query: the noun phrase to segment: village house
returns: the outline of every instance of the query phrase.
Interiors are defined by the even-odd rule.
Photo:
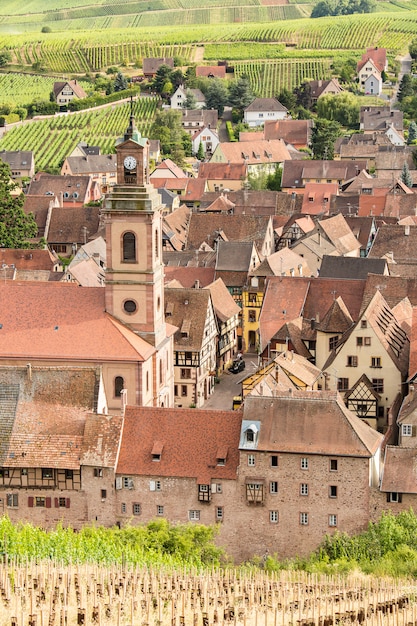
[[[170,103],[171,109],[180,109],[185,108],[186,99],[189,94],[194,98],[194,108],[201,109],[205,106],[205,97],[200,89],[192,89],[186,88],[182,85],[180,85],[174,92],[170,99]]]
[[[210,160],[210,163],[236,164],[243,164],[247,166],[247,173],[257,177],[262,174],[273,174],[278,166],[280,166],[283,162],[291,159],[290,154],[285,144],[282,140],[256,140],[252,142],[222,142],[218,144]]]
[[[205,157],[211,156],[214,151],[219,143],[219,137],[217,131],[208,127],[204,127],[197,131],[192,137],[192,148],[193,154],[197,155],[201,143],[203,151]]]
[[[288,193],[297,192],[297,189],[301,189],[305,187],[306,183],[336,183],[340,186],[343,183],[353,178],[366,168],[366,160],[352,160],[347,162],[320,160],[285,160],[283,164],[282,183],[282,190]]]
[[[87,94],[80,84],[75,80],[63,81],[58,81],[54,83],[53,88],[53,94],[56,102],[62,110],[66,110],[68,105],[72,100],[77,99],[83,99],[87,97]]]
[[[199,167],[198,174],[198,179],[205,179],[207,183],[207,191],[223,191],[227,192],[240,190],[247,178],[248,166],[244,163],[210,163],[201,163]],[[208,206],[205,210],[209,210]]]
[[[155,77],[158,70],[162,65],[166,65],[172,69],[174,68],[174,59],[171,57],[162,57],[158,58],[151,57],[143,59],[143,73],[146,79],[151,79]]]
[[[339,83],[337,79],[333,78],[329,80],[319,80],[309,81],[308,84],[311,90],[311,96],[313,103],[317,103],[317,100],[321,97],[325,95],[337,95],[343,92],[343,90]]]
[[[285,119],[289,114],[288,110],[275,98],[255,98],[244,110],[244,123],[250,127],[248,128],[263,126],[266,121],[272,121]]]
[[[108,192],[117,182],[116,173],[116,155],[112,154],[106,155],[98,155],[70,156],[65,159],[61,169],[61,176],[82,176],[91,177],[93,181],[98,183],[103,194]]]
[[[183,130],[187,132],[192,138],[200,129],[207,128],[216,130],[218,123],[218,112],[214,109],[183,109],[182,114],[181,123]]]
[[[12,151],[0,150],[0,160],[8,164],[10,168],[10,172],[12,180],[22,181],[22,179],[31,178],[35,175],[35,163],[33,151]]]

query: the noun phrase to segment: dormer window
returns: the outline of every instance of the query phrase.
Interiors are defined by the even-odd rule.
[[[245,434],[245,442],[249,444],[253,444],[256,442],[258,431],[258,429],[255,424],[252,424],[246,429]]]
[[[156,442],[155,442],[151,452],[152,456],[152,461],[159,462],[161,459],[161,457],[163,449],[163,443],[158,441]]]

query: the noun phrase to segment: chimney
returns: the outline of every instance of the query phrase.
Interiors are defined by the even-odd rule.
[[[195,280],[194,284],[194,288],[197,289],[201,288],[200,287],[200,282],[199,280]]]
[[[410,226],[411,225],[407,224],[405,226],[404,232],[405,236],[409,236],[410,234]]]

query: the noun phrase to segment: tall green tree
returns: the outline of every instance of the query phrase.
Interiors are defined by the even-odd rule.
[[[5,248],[27,248],[34,247],[28,240],[37,236],[37,225],[32,213],[27,214],[23,211],[24,197],[23,193],[15,196],[11,194],[18,186],[10,180],[10,166],[0,159],[0,247]]]
[[[152,86],[155,91],[159,94],[161,94],[164,86],[167,81],[171,82],[172,68],[167,65],[163,64],[158,69],[154,78],[152,82]]]
[[[227,89],[224,82],[218,79],[212,79],[210,83],[206,92],[206,109],[217,109],[219,117],[221,117],[228,102],[228,94]]]
[[[290,111],[294,110],[297,104],[296,97],[293,92],[291,92],[288,88],[284,87],[280,91],[277,96],[278,101]]]
[[[323,118],[336,121],[349,128],[356,128],[359,124],[359,113],[360,109],[359,100],[351,93],[346,91],[336,95],[329,94],[322,96],[317,103],[317,115],[321,118]]]
[[[342,135],[341,126],[338,122],[321,118],[318,118],[315,122],[311,138],[311,146],[314,158],[319,159],[333,160],[334,154],[334,145],[337,138]]]
[[[248,76],[243,73],[238,79],[231,84],[229,91],[229,105],[233,107],[239,114],[240,119],[242,119],[244,109],[253,101],[255,97],[252,90]]]
[[[399,86],[397,98],[400,103],[405,97],[413,95],[413,91],[412,80],[410,74],[404,74]]]
[[[408,137],[407,141],[408,145],[412,144],[417,138],[417,125],[415,121],[412,121],[409,126],[408,133]]]
[[[411,189],[413,185],[413,181],[410,172],[407,162],[404,162],[403,169],[402,167],[401,179],[404,184]]]
[[[125,76],[120,72],[118,72],[115,78],[114,83],[114,91],[117,92],[122,91],[128,88],[128,82]]]
[[[187,90],[186,93],[186,97],[183,103],[183,108],[191,110],[197,108],[196,98],[195,97],[193,93],[189,90]]]
[[[297,105],[302,107],[308,110],[310,110],[312,106],[312,101],[311,86],[309,82],[305,81],[299,86],[294,89],[294,94],[296,98]]]
[[[159,139],[161,144],[161,150],[164,156],[169,156],[179,167],[183,166],[186,152],[191,152],[190,144],[191,140],[187,133],[182,128],[181,122],[182,116],[181,111],[173,109],[158,111],[150,132],[150,139]]]

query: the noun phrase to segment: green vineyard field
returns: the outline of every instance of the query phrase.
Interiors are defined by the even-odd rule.
[[[60,167],[64,158],[72,151],[79,141],[85,141],[89,144],[100,146],[102,154],[114,152],[115,140],[123,134],[128,124],[130,112],[130,105],[126,103],[79,113],[58,115],[54,117],[19,125],[8,131],[0,141],[0,149],[9,150],[32,150],[35,155],[35,161],[37,170]],[[147,136],[155,115],[158,99],[150,97],[142,97],[135,102],[134,111],[137,126],[143,136]]]
[[[31,103],[36,99],[45,100],[49,100],[50,93],[52,90],[55,79],[47,76],[13,73],[0,74],[0,106],[7,104],[16,105],[16,104],[25,105]],[[80,85],[87,91],[92,86],[87,83],[83,83],[81,80]]]

